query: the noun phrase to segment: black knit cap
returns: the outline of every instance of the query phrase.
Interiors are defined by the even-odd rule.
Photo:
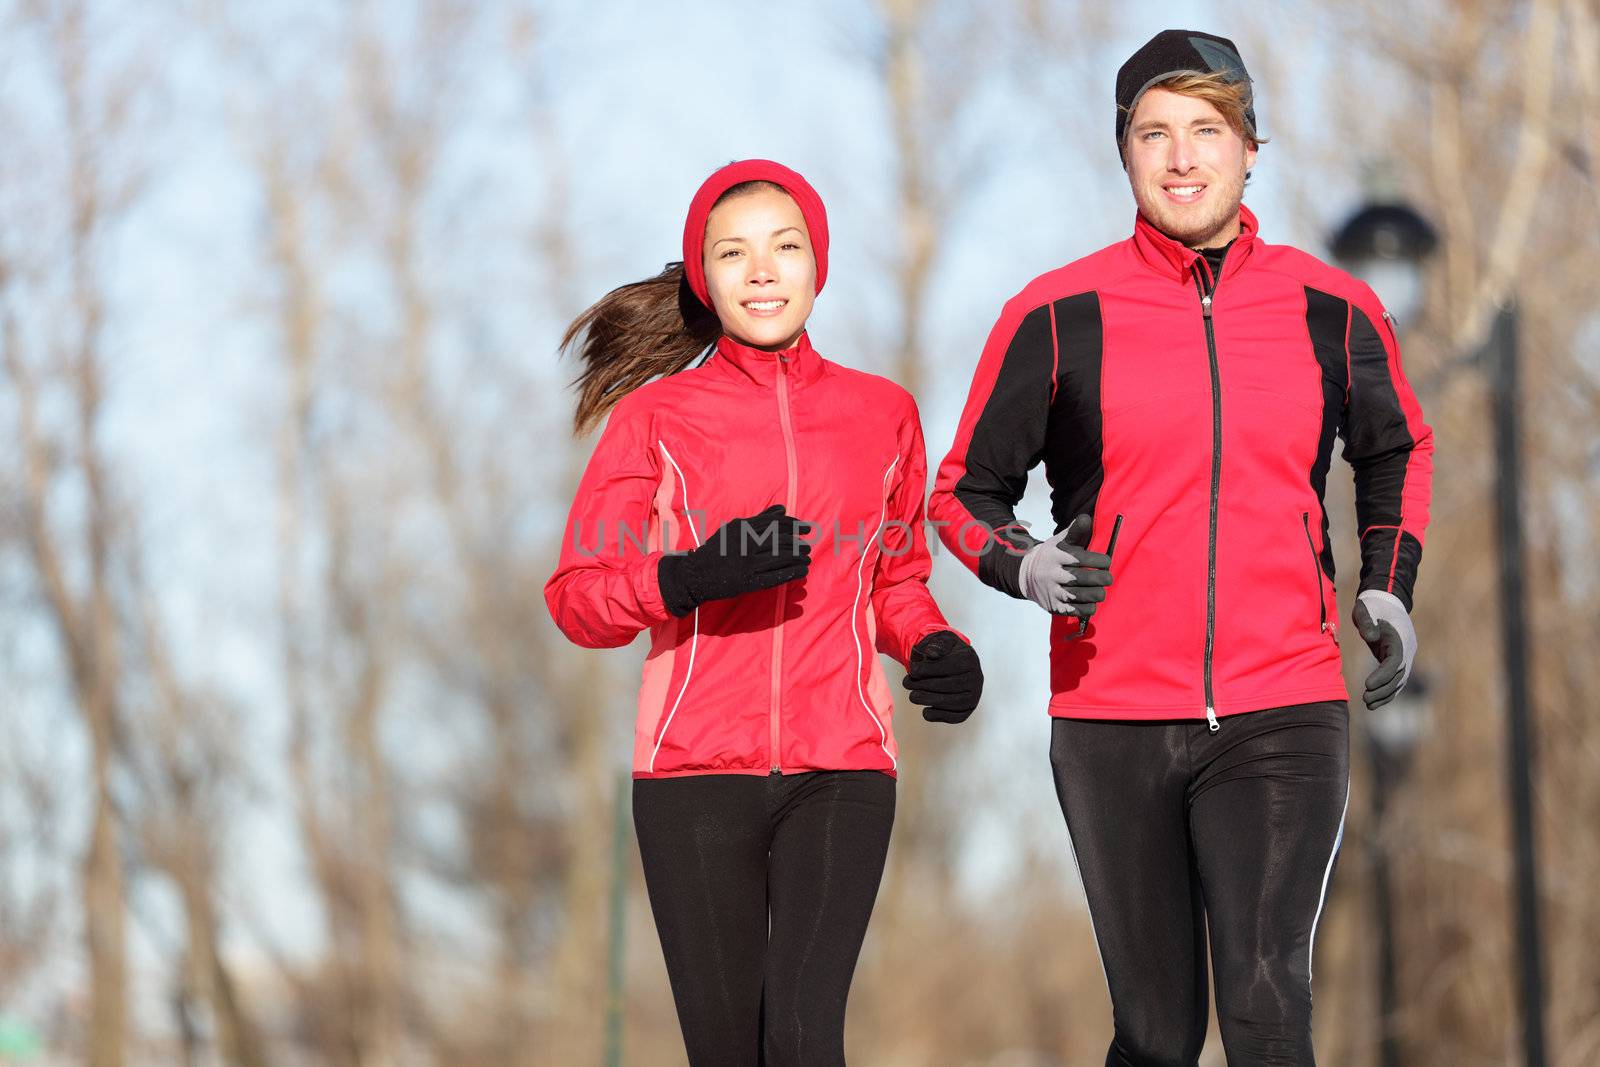
[[[1116,80],[1116,139],[1120,154],[1128,121],[1143,93],[1156,84],[1179,75],[1218,73],[1227,75],[1229,81],[1244,82],[1248,87],[1252,81],[1232,40],[1197,31],[1172,29],[1160,32],[1133,54],[1119,69]],[[1255,137],[1256,119],[1253,104],[1253,92],[1247,92],[1245,118],[1248,134]]]

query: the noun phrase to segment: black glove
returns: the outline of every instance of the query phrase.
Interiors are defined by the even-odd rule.
[[[745,593],[770,588],[803,577],[808,571],[811,545],[799,538],[809,524],[786,514],[783,504],[775,504],[753,517],[732,519],[690,552],[665,554],[658,564],[659,585],[664,604],[673,615],[683,617],[707,601],[738,596]]]
[[[910,692],[909,698],[913,703],[923,705],[923,718],[931,722],[961,723],[967,719],[978,704],[983,689],[983,675],[979,658],[975,650],[952,631],[941,630],[921,638],[912,649],[909,670],[902,683]]]

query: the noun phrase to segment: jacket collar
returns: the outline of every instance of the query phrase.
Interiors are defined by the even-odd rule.
[[[724,335],[716,342],[716,353],[711,363],[764,387],[775,387],[782,362],[792,384],[808,384],[821,375],[823,360],[812,347],[807,333],[802,332],[796,346],[781,352],[773,352],[748,346]]]
[[[1141,214],[1137,218],[1132,240],[1136,252],[1145,263],[1159,274],[1186,282],[1200,257],[1198,253],[1164,234]],[[1226,279],[1239,271],[1249,257],[1255,243],[1258,221],[1249,208],[1241,204],[1240,209],[1241,232],[1232,245],[1224,264],[1222,275]]]

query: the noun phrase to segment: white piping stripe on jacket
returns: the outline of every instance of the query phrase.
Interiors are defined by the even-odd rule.
[[[1344,807],[1330,857],[1323,876],[1316,914],[1313,921],[1308,947],[1308,981],[1311,975],[1316,931],[1325,903],[1328,886],[1335,860],[1341,846],[1349,800],[1349,787],[1348,782]]]
[[[694,663],[698,634],[698,605],[693,612],[693,628],[688,661],[682,686],[663,725],[651,757],[648,770],[653,772],[655,759],[689,683]],[[658,446],[676,471],[683,494],[684,509],[696,547],[700,547],[701,543],[694,521],[687,495],[687,485],[681,469],[663,443],[658,440]]]
[[[858,583],[852,606],[852,635],[856,653],[856,680],[858,697],[880,732],[880,747],[891,761],[892,768],[897,770],[897,761],[886,745],[887,735],[882,723],[865,698],[862,686],[862,647],[861,636],[856,627],[857,610],[861,597],[864,566],[872,545],[876,541],[884,523],[888,500],[887,486],[890,474],[899,460],[897,455],[886,468],[883,478],[882,504],[877,528],[867,542],[858,565]]]

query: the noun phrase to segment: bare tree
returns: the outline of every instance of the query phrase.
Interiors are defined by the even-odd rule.
[[[129,576],[136,621],[138,673],[147,680],[148,705],[139,716],[130,708],[129,723],[137,729],[140,745],[123,755],[131,765],[140,800],[136,828],[143,858],[174,886],[183,909],[185,935],[180,987],[206,1008],[220,1061],[230,1067],[266,1067],[269,1061],[262,1036],[245,1003],[239,981],[221,949],[224,919],[220,888],[223,878],[222,840],[232,818],[234,797],[253,777],[235,740],[240,709],[219,694],[200,692],[182,677],[171,656],[169,639],[142,567],[135,563]],[[186,1017],[195,1011],[194,1005],[186,1006]]]
[[[496,1064],[529,1063],[529,1033],[580,1058],[598,1041],[596,953],[604,931],[603,899],[616,728],[591,707],[607,695],[592,669],[567,655],[536,594],[549,560],[516,531],[547,489],[528,480],[541,431],[516,404],[483,405],[488,385],[516,398],[530,393],[518,370],[459,344],[487,314],[474,294],[450,290],[452,257],[471,253],[445,243],[466,225],[465,213],[496,208],[458,197],[449,167],[479,70],[502,61],[515,77],[539,82],[538,21],[531,10],[431,2],[417,5],[405,30],[360,14],[345,22],[346,44],[324,59],[337,75],[321,84],[323,125],[309,130],[290,113],[252,112],[240,127],[267,133],[253,150],[267,212],[286,394],[277,442],[282,655],[292,724],[290,759],[302,832],[336,945],[342,928],[363,930],[349,971],[348,1003],[369,1005],[371,1023],[346,1037],[359,1062],[389,1062],[400,1030],[451,1049],[451,1057]],[[423,917],[397,914],[403,881],[424,875],[490,905],[493,982],[423,1013],[409,984],[418,968],[447,964]],[[389,677],[415,677],[440,709],[433,725],[456,751],[442,778],[408,794],[448,805],[460,838],[418,837],[399,810],[398,769],[382,741],[399,695]],[[329,275],[357,257],[375,267],[388,322],[375,327],[330,291]],[[353,653],[372,668],[366,684],[330,691],[331,666],[313,644],[348,628]],[[528,251],[546,257],[552,278],[570,274],[561,204],[546,205]],[[554,191],[562,187],[546,99],[530,135]],[[353,755],[355,775],[330,784],[325,761],[339,751]],[[334,412],[354,411],[340,440],[318,430]],[[343,737],[318,739],[330,711],[350,724]],[[425,534],[403,543],[382,533],[410,520]],[[571,312],[571,289],[556,288],[552,310]],[[382,568],[362,567],[379,542],[389,547]],[[306,580],[312,560],[324,561],[326,585]],[[290,77],[269,110],[305,87]],[[332,244],[311,220],[337,218]]]
[[[60,297],[41,327],[9,330],[3,354],[6,378],[16,405],[17,442],[22,458],[20,521],[30,567],[67,663],[71,701],[89,741],[93,804],[80,881],[91,993],[85,1060],[95,1067],[121,1067],[127,1035],[126,873],[120,849],[125,826],[118,812],[113,779],[119,744],[123,643],[114,588],[119,560],[126,550],[124,510],[100,435],[107,391],[104,358],[106,295],[102,257],[107,230],[126,211],[140,184],[136,158],[128,149],[136,132],[130,112],[147,86],[150,72],[138,63],[113,69],[103,62],[104,27],[94,25],[100,13],[81,2],[14,11],[14,29],[38,44],[61,115],[61,176],[68,191],[56,244],[33,227],[33,250],[50,249],[24,266],[8,261],[3,278],[8,321],[16,323],[24,293]],[[67,517],[51,503],[60,492],[76,493],[82,503]]]

